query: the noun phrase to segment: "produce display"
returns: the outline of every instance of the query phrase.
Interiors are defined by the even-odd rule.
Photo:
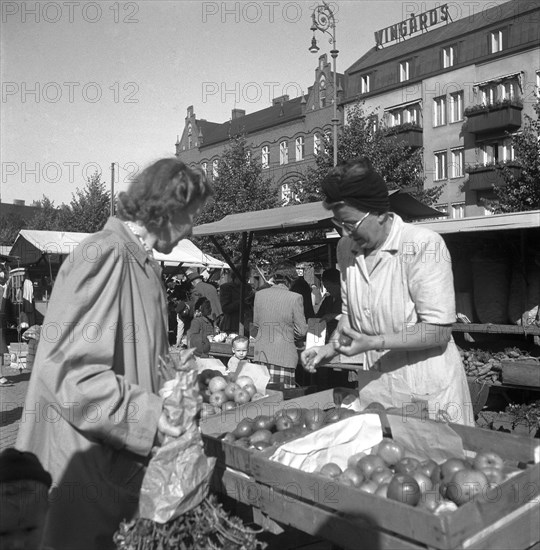
[[[267,415],[261,415],[254,418],[245,418],[241,420],[233,431],[224,434],[219,438],[227,442],[247,449],[259,451],[270,447],[280,445],[290,440],[303,436],[324,426],[357,414],[353,411],[340,407],[324,411],[319,408],[308,409],[297,407],[290,407],[277,411],[273,416]]]
[[[202,412],[202,417],[233,409],[239,406],[264,397],[264,395],[258,392],[254,384],[253,379],[247,376],[238,376],[231,374],[226,375],[218,370],[205,369],[198,375],[197,380],[198,386],[203,399]]]
[[[440,464],[427,457],[423,461],[407,455],[406,449],[401,443],[390,438],[383,438],[380,444],[373,448],[370,454],[362,452],[353,455],[347,459],[347,468],[343,471],[338,464],[331,462],[323,465],[316,473],[332,479],[338,483],[354,487],[359,490],[427,510],[436,514],[453,511],[457,508],[492,489],[512,474],[506,470],[502,457],[493,452],[480,452],[471,460],[453,457]]]
[[[516,347],[512,347],[500,352],[494,352],[478,349],[460,350],[463,363],[467,376],[474,378],[476,382],[481,382],[493,385],[501,385],[502,361],[518,361],[524,359],[533,359],[527,352],[523,351]]]

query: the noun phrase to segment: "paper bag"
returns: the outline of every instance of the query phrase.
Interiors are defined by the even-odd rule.
[[[226,375],[226,367],[219,359],[211,357],[207,358],[202,358],[196,357],[196,361],[197,367],[198,372],[201,372],[206,369],[217,370]]]
[[[268,369],[265,365],[247,362],[244,362],[236,372],[237,376],[248,376],[253,379],[253,381],[258,393],[266,395],[266,387],[270,379],[270,375]]]
[[[347,468],[347,461],[349,457],[359,452],[367,452],[382,440],[382,431],[381,422],[378,414],[369,413],[348,418],[322,428],[297,440],[286,443],[276,450],[270,459],[285,465],[307,472],[313,472],[318,470],[325,464],[329,462],[336,462],[343,470]]]
[[[325,344],[326,334],[326,321],[321,319],[315,318],[308,318],[308,331],[306,335],[306,349],[316,346],[321,346]]]

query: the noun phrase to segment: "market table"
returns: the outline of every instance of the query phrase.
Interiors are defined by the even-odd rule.
[[[462,441],[464,449],[473,452],[490,450],[499,454],[519,470],[515,476],[506,480],[494,489],[448,514],[439,515],[392,500],[363,492],[320,475],[292,468],[269,459],[272,450],[256,452],[219,440],[216,434],[231,430],[244,415],[273,414],[291,402],[265,402],[250,412],[241,409],[222,414],[219,420],[202,426],[206,453],[217,458],[217,465],[213,480],[213,489],[251,508],[253,521],[277,532],[285,526],[291,526],[312,535],[320,536],[344,548],[352,550],[387,550],[399,548],[408,550],[507,549],[537,549],[540,542],[540,442],[534,439],[453,424],[449,425]],[[295,399],[294,405],[308,408],[316,406],[324,409],[333,403],[333,391],[326,391]],[[390,414],[386,416],[396,422],[403,422],[403,416]],[[437,424],[432,421],[411,418],[411,422]]]

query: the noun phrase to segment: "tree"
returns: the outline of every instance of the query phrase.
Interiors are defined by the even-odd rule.
[[[404,189],[420,201],[430,205],[436,202],[442,191],[442,185],[424,190],[424,180],[421,148],[413,148],[400,139],[378,119],[375,112],[365,113],[362,105],[356,105],[350,110],[347,121],[338,137],[338,163],[347,161],[359,156],[366,156],[370,158],[375,168],[384,179],[390,189]],[[307,180],[297,192],[302,203],[321,199],[321,181],[332,167],[333,147],[331,140],[325,137],[325,148],[318,156],[316,168],[308,170]]]
[[[25,229],[27,224],[23,219],[16,217],[12,214],[8,214],[10,215],[4,216],[0,219],[0,245],[11,246],[15,241],[21,229]]]
[[[93,175],[87,178],[86,186],[82,189],[77,188],[76,192],[72,195],[72,199],[69,208],[60,208],[58,222],[62,230],[66,231],[85,232],[92,233],[101,230],[105,224],[110,214],[110,208],[111,196],[109,191],[105,188],[105,183],[101,181],[101,175],[96,171]]]
[[[63,229],[59,226],[60,208],[54,206],[54,202],[44,195],[42,200],[38,204],[40,208],[39,210],[28,223],[29,227],[34,230],[40,230],[57,231]]]
[[[494,200],[483,200],[484,204],[495,213],[506,213],[540,209],[540,98],[534,106],[536,120],[526,114],[522,132],[515,134],[511,136],[515,159],[511,165],[521,167],[520,175],[514,175],[507,165],[497,165],[496,169],[502,176],[504,180],[504,186],[494,186],[493,190],[496,197]]]
[[[271,178],[264,177],[260,160],[252,156],[244,136],[232,138],[219,160],[217,170],[218,175],[214,178],[213,185],[215,194],[206,204],[197,220],[197,224],[208,223],[221,220],[226,215],[272,208],[279,206],[276,193],[268,191],[273,188]],[[241,234],[229,234],[219,238],[221,243],[227,253],[234,255],[234,261],[241,259],[233,252],[241,250]],[[272,239],[265,238],[253,243],[252,257],[257,260],[268,256],[268,245]],[[201,246],[215,248],[209,239],[201,238]]]

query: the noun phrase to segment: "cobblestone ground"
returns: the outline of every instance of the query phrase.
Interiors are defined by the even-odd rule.
[[[6,378],[11,385],[0,385],[0,451],[15,445],[18,428],[22,415],[25,397],[30,376],[30,372],[26,370],[20,371],[4,366],[0,370],[2,377]]]

